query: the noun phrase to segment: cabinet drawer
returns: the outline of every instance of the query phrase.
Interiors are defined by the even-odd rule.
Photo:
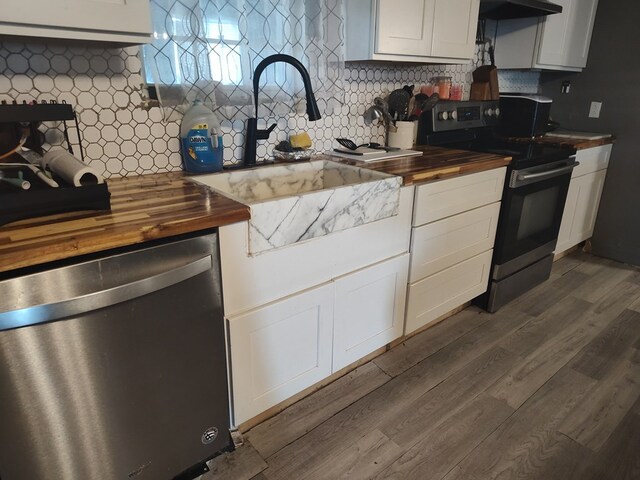
[[[590,173],[607,168],[609,161],[613,144],[611,144],[601,146],[580,150],[576,153],[576,159],[580,164],[573,171],[572,178],[578,177]]]
[[[493,248],[500,209],[500,201],[492,204],[425,225],[413,229],[411,246],[412,253],[410,273],[410,283],[416,282],[426,277]]]
[[[489,204],[500,201],[503,191],[506,167],[429,183],[416,187],[413,222],[413,226],[418,226]]]
[[[230,349],[234,420],[236,426],[325,378],[331,374],[332,356],[332,336],[334,285],[331,283],[256,309],[250,312],[227,319]]]
[[[405,254],[334,280],[336,293],[335,304],[333,360],[333,372],[337,371],[396,339],[402,335],[406,295],[409,254]]]
[[[490,250],[408,286],[408,295],[407,312],[405,326],[405,334],[408,334],[430,323],[445,314],[483,293],[487,290],[490,268],[493,250]]]

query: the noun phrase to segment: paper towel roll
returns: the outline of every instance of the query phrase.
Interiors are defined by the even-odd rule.
[[[57,174],[67,182],[76,186],[92,185],[99,184],[104,182],[104,178],[93,169],[82,162],[65,150],[61,149],[52,149],[43,156],[42,162],[42,166]]]

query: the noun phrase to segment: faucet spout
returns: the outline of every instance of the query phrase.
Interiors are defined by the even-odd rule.
[[[282,62],[292,65],[300,74],[302,78],[305,90],[307,109],[307,115],[310,121],[318,121],[321,117],[311,84],[309,73],[301,62],[292,56],[284,54],[274,54],[263,59],[257,66],[254,72],[253,81],[253,85],[254,101],[256,116],[247,120],[247,129],[245,137],[245,145],[243,162],[244,166],[252,166],[256,164],[256,148],[257,140],[264,140],[268,139],[271,132],[275,127],[275,123],[266,130],[257,129],[259,83],[261,74],[267,66],[273,63]]]

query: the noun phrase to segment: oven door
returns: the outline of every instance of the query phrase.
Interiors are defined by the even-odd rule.
[[[512,171],[505,189],[494,255],[494,267],[492,276],[495,280],[503,278],[551,254],[555,248],[572,171],[578,164],[573,156],[564,160],[529,168]]]

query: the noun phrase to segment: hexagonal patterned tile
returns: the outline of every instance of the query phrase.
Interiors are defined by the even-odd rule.
[[[138,107],[141,101],[142,67],[137,47],[118,49],[51,44],[35,41],[28,43],[0,41],[0,100],[13,101],[51,100],[64,101],[76,106],[87,162],[106,176],[134,174],[176,170],[181,168],[179,140],[180,123],[172,118],[165,120],[161,108],[145,110]],[[464,96],[468,98],[472,71],[483,62],[482,45],[470,65],[381,65],[358,62],[346,65],[344,71],[345,103],[316,122],[309,122],[304,114],[292,113],[281,107],[274,110],[279,112],[271,121],[277,121],[277,129],[267,142],[259,142],[258,156],[268,156],[276,143],[287,138],[292,131],[308,131],[318,151],[333,149],[335,136],[346,136],[359,143],[370,141],[384,142],[384,129],[378,125],[364,125],[362,114],[375,96],[386,96],[389,92],[406,84],[414,84],[416,89],[438,76],[451,76],[453,82],[464,85]],[[242,160],[245,121],[239,117],[233,121],[223,119],[222,126],[225,162],[235,162]],[[514,91],[537,92],[539,85],[539,72],[508,72],[499,72],[501,87]],[[47,122],[42,128],[48,145],[60,145],[63,141],[61,125]],[[75,144],[77,136],[73,133],[70,140]],[[266,109],[261,110],[261,117],[266,118]],[[301,103],[298,109],[303,112],[305,106]],[[317,99],[325,106],[324,99]]]

